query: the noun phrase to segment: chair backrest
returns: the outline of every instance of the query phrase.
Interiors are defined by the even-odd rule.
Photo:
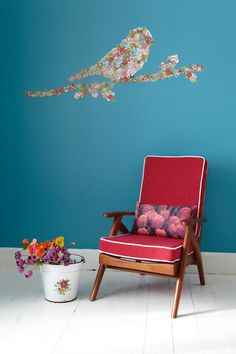
[[[208,163],[206,159],[200,156],[147,156],[144,161],[142,182],[139,201],[146,204],[175,205],[196,205],[198,208],[197,213],[197,217],[202,216],[203,212],[207,170]]]

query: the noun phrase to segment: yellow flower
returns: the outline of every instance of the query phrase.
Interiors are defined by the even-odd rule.
[[[64,245],[64,236],[60,236],[56,238],[52,241],[55,243],[55,244],[61,247],[65,246]]]

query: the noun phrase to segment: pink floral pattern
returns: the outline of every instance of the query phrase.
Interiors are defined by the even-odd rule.
[[[61,295],[65,295],[66,292],[71,290],[71,285],[69,280],[67,279],[63,279],[58,281],[57,282],[55,285],[57,293]]]
[[[161,205],[141,204],[137,202],[136,208],[134,225],[131,233],[135,234],[152,235],[167,237],[180,238],[184,238],[185,232],[185,227],[182,223],[182,221],[191,219],[192,217],[196,216],[197,206],[177,206]]]

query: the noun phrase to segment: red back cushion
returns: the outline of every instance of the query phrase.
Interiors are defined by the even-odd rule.
[[[197,156],[178,157],[154,156],[147,156],[144,161],[143,176],[139,201],[143,204],[155,204],[178,205],[196,205],[198,209],[197,212],[197,216],[201,216],[203,212],[207,167],[207,162],[203,157]]]

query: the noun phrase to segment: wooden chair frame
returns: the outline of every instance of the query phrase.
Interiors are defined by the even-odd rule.
[[[200,282],[201,285],[205,285],[205,280],[202,259],[200,248],[201,224],[206,221],[206,218],[200,217],[202,218],[196,218],[189,221],[182,221],[186,228],[181,255],[181,259],[177,262],[173,263],[155,262],[148,262],[135,260],[130,261],[121,257],[111,256],[104,253],[100,253],[99,260],[99,267],[90,298],[90,302],[96,300],[97,295],[104,273],[107,268],[151,275],[176,278],[176,286],[174,299],[171,314],[172,318],[176,318],[177,316],[181,293],[183,285],[185,270],[187,266],[193,264],[197,265]],[[120,232],[121,234],[130,233],[126,227],[122,222],[123,216],[134,215],[134,212],[124,211],[119,212],[109,212],[102,214],[106,218],[114,217],[109,236],[115,236]],[[194,253],[190,255],[187,254],[191,243],[192,248],[193,246]],[[195,235],[194,228],[195,223],[199,225],[197,236]]]

